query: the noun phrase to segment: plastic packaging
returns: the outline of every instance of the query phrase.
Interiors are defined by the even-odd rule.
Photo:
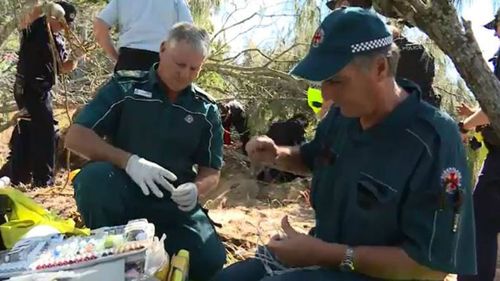
[[[169,257],[164,247],[164,243],[166,238],[166,234],[163,234],[160,240],[155,236],[151,245],[148,249],[146,253],[145,272],[148,276],[154,276],[160,280],[166,280],[167,274],[168,273]],[[167,272],[163,269],[166,268]]]

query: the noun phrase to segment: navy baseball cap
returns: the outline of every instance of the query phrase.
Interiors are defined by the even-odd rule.
[[[56,4],[58,4],[62,7],[65,12],[65,19],[68,24],[69,24],[75,21],[77,11],[74,5],[66,1],[57,1]]]
[[[496,28],[497,24],[500,19],[500,9],[498,9],[494,19],[485,25],[483,26],[488,29],[496,30]]]
[[[391,46],[393,42],[392,35],[385,23],[381,20],[377,14],[369,10],[356,7],[343,7],[332,11],[323,21],[313,36],[310,48],[308,53],[292,70],[289,74],[308,80],[317,82],[326,80],[336,74],[352,61],[356,55]]]

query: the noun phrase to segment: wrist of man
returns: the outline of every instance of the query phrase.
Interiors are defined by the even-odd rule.
[[[126,170],[128,163],[129,159],[133,156],[133,154],[126,152],[122,151],[123,152],[117,157],[115,165],[116,165],[121,168],[121,169]]]
[[[198,191],[198,197],[199,199],[203,199],[205,196],[207,192],[208,191],[204,188],[202,188],[203,186],[201,182],[197,181],[195,182],[194,183]]]
[[[329,243],[323,242],[326,243],[314,251],[318,254],[316,260],[317,265],[324,267],[332,267],[339,268],[341,264],[344,259],[346,251],[348,247],[347,245]]]

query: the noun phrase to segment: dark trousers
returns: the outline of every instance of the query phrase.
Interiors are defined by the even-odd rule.
[[[129,70],[136,71],[134,70],[148,71],[154,63],[159,62],[159,53],[150,51],[123,47],[119,49],[119,54],[117,62],[115,66],[115,72],[123,70]]]
[[[500,231],[500,151],[491,149],[483,165],[483,167],[473,194],[475,215],[476,231],[477,267],[478,274],[474,276],[459,276],[459,281],[490,281],[494,280],[496,271],[498,243],[497,236]]]
[[[170,256],[177,253],[181,248],[190,251],[190,279],[198,281],[205,281],[210,279],[215,273],[221,269],[226,260],[225,249],[209,219],[199,206],[190,212],[182,212],[170,198],[169,194],[165,194],[165,198],[159,199],[153,195],[144,196],[140,189],[124,171],[107,162],[93,162],[85,165],[75,179],[73,185],[78,209],[87,227],[93,229],[106,226],[122,225],[133,219],[144,218],[155,225],[156,234],[159,238],[164,232],[167,236],[166,249]]]
[[[15,98],[19,109],[26,109],[28,114],[26,118],[20,119],[11,136],[10,145],[11,150],[7,164],[1,169],[7,171],[6,174],[10,174],[11,181],[13,185],[24,184],[29,184],[33,178],[33,185],[42,187],[53,184],[55,153],[55,132],[50,87],[39,82],[28,83],[17,77],[14,89]]]

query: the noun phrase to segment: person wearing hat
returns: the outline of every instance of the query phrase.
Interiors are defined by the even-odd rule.
[[[10,146],[11,150],[8,162],[2,170],[11,178],[12,184],[31,184],[38,187],[43,187],[53,184],[55,149],[55,133],[51,96],[51,90],[56,82],[56,76],[61,73],[69,73],[76,68],[81,55],[71,54],[66,50],[61,32],[66,24],[71,27],[76,15],[76,8],[71,4],[64,1],[56,1],[37,5],[20,21],[19,26],[21,34],[19,56],[14,87],[14,95],[16,103],[21,115],[11,137]]]
[[[491,281],[495,278],[497,263],[498,235],[500,231],[500,173],[500,138],[491,125],[487,115],[480,108],[466,115],[465,119],[459,123],[460,130],[465,135],[476,130],[480,130],[488,153],[484,162],[482,169],[475,187],[473,196],[476,227],[477,264],[478,266],[477,275],[462,275],[458,277],[458,281]],[[496,14],[495,19],[484,26],[494,31],[496,36],[500,38],[500,8]],[[494,72],[497,78],[500,79],[500,65],[499,50],[495,56],[490,60],[494,65]]]
[[[193,22],[192,16],[188,5],[185,0],[165,0],[161,1],[155,0],[111,0],[94,20],[94,33],[97,42],[111,59],[116,62],[115,71],[127,70],[142,71],[148,71],[152,65],[159,60],[160,43],[168,36],[169,31],[173,25],[179,22]],[[111,37],[110,30],[114,26],[118,27],[119,31],[117,46],[115,46]]]
[[[359,7],[367,9],[370,9],[372,6],[372,0],[330,0],[326,2],[327,7],[331,10],[342,7],[342,6]]]
[[[287,217],[283,218],[281,227],[284,234],[274,236],[258,253],[255,258],[233,265],[219,273],[212,281],[239,280],[287,281],[302,280],[330,281],[344,280],[443,280],[447,273],[469,274],[475,272],[474,223],[470,183],[471,178],[457,126],[449,116],[422,101],[419,88],[411,82],[394,80],[398,56],[389,29],[375,13],[362,8],[340,8],[329,14],[314,34],[309,53],[292,71],[292,75],[316,82],[321,81],[323,93],[332,95],[334,106],[318,126],[314,139],[300,146],[290,147],[277,146],[270,138],[263,136],[254,138],[246,145],[250,160],[300,174],[312,173],[311,202],[315,212],[315,228],[308,234],[298,232],[291,226]]]

